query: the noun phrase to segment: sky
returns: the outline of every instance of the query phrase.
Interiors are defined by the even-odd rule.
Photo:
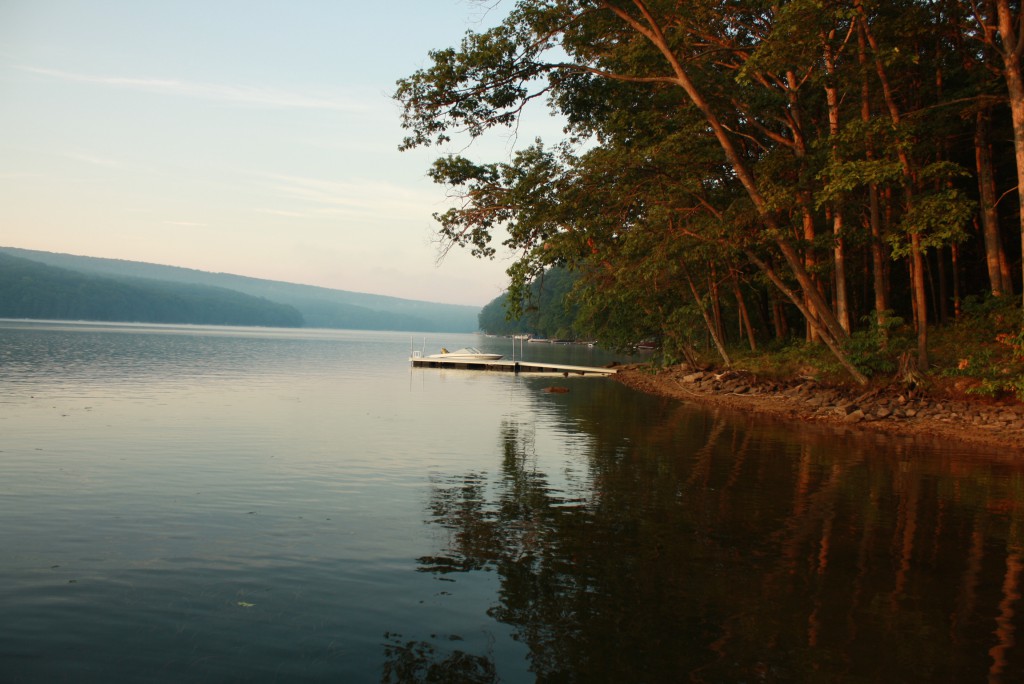
[[[501,250],[494,261],[475,259],[465,250],[452,250],[439,264],[433,213],[449,207],[445,189],[425,176],[438,149],[398,152],[402,136],[399,105],[391,98],[396,80],[430,64],[427,51],[456,45],[467,29],[483,30],[500,20],[502,3],[467,0],[391,0],[377,3],[335,0],[0,0],[0,246],[156,263],[419,300],[482,306],[503,292],[512,255]],[[553,141],[560,127],[540,105],[513,136],[503,131],[453,151],[490,161],[504,159],[538,135]]]

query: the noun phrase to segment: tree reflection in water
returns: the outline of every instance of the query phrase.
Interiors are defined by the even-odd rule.
[[[439,656],[435,647],[428,642],[420,641],[403,641],[400,634],[386,633],[385,662],[381,682],[388,683],[460,684],[488,684],[499,681],[493,661],[490,657],[472,655],[458,649],[443,657]]]
[[[501,587],[489,614],[512,628],[529,649],[531,670],[541,682],[642,681],[917,681],[1018,680],[1024,672],[1024,658],[1015,636],[1020,627],[1022,469],[1019,465],[973,459],[906,443],[825,433],[794,436],[787,429],[665,403],[657,420],[625,421],[615,428],[574,416],[590,434],[587,472],[559,490],[537,464],[532,429],[511,421],[502,425],[503,458],[500,476],[474,472],[438,479],[431,496],[431,522],[448,530],[448,544],[436,555],[419,559],[420,571],[441,574],[496,571]]]

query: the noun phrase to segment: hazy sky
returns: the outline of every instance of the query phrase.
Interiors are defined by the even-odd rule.
[[[507,253],[492,262],[476,260],[459,249],[437,266],[432,213],[446,207],[443,187],[432,184],[424,175],[437,150],[396,151],[402,136],[398,106],[390,97],[396,80],[427,64],[427,50],[455,45],[467,29],[489,27],[498,17],[470,0],[392,0],[377,3],[341,0],[0,0],[0,246],[143,261],[430,301],[482,305],[499,295],[506,283]],[[559,128],[541,108],[516,142],[501,134],[471,148],[471,154],[492,157],[529,142],[536,133],[554,134]]]

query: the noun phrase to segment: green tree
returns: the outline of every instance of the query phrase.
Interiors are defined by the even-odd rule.
[[[403,104],[404,148],[447,144],[457,132],[479,137],[492,128],[516,125],[523,107],[542,97],[567,120],[566,140],[550,147],[537,142],[503,163],[475,163],[461,156],[442,157],[432,169],[434,179],[453,188],[463,202],[438,217],[447,246],[465,246],[481,257],[493,256],[492,237],[499,228],[509,231],[504,244],[519,256],[511,269],[510,310],[514,315],[530,283],[553,265],[581,272],[574,295],[588,326],[623,340],[648,326],[660,327],[660,338],[685,340],[677,328],[698,319],[726,360],[721,289],[735,280],[736,316],[744,309],[740,280],[769,282],[805,320],[808,337],[823,342],[859,383],[867,380],[846,354],[849,333],[858,319],[853,279],[874,290],[874,308],[880,318],[888,308],[890,271],[884,254],[908,266],[905,297],[898,300],[917,325],[919,366],[926,368],[929,309],[945,311],[946,253],[954,254],[976,212],[968,192],[973,112],[990,81],[962,51],[965,10],[952,2],[841,0],[792,0],[782,3],[709,0],[680,4],[663,0],[518,0],[502,23],[485,31],[468,33],[459,47],[431,52],[433,65],[399,82],[396,98]],[[851,250],[871,256],[871,275],[850,274]]]

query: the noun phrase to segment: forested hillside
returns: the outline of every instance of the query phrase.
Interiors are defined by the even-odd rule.
[[[218,287],[292,307],[300,313],[305,327],[415,331],[430,332],[434,331],[471,332],[477,329],[478,307],[415,301],[378,295],[350,292],[176,267],[128,261],[0,247],[0,252],[85,274],[122,278],[142,278],[161,282]]]
[[[784,3],[638,0],[516,1],[501,23],[468,34],[459,46],[434,50],[426,67],[399,82],[396,94],[408,135],[401,147],[445,146],[454,135],[479,136],[518,125],[523,109],[545,101],[568,122],[564,139],[532,143],[509,158],[481,160],[455,154],[439,156],[429,174],[460,202],[438,217],[440,239],[488,258],[498,228],[509,230],[505,245],[523,255],[512,268],[511,311],[516,314],[537,278],[551,267],[565,266],[579,276],[572,297],[580,312],[574,326],[615,342],[658,335],[668,356],[682,359],[705,345],[729,364],[731,347],[793,341],[826,347],[857,383],[872,371],[866,350],[888,358],[900,352],[907,372],[927,370],[930,360],[929,332],[957,321],[968,307],[989,299],[1006,302],[1003,335],[1020,335],[1024,113],[1022,10],[1020,3],[998,0],[974,3],[901,0],[896,2],[795,0]]]
[[[49,266],[0,252],[0,318],[15,318],[227,325],[298,327],[303,324],[302,316],[295,308],[221,288],[137,279],[117,279],[84,274]]]
[[[569,297],[575,283],[575,275],[565,268],[553,268],[532,283],[520,318],[508,317],[507,295],[503,294],[485,305],[479,315],[479,328],[486,333],[500,335],[529,334],[536,337],[560,339],[577,339],[584,336],[584,332],[578,329],[578,310]]]

